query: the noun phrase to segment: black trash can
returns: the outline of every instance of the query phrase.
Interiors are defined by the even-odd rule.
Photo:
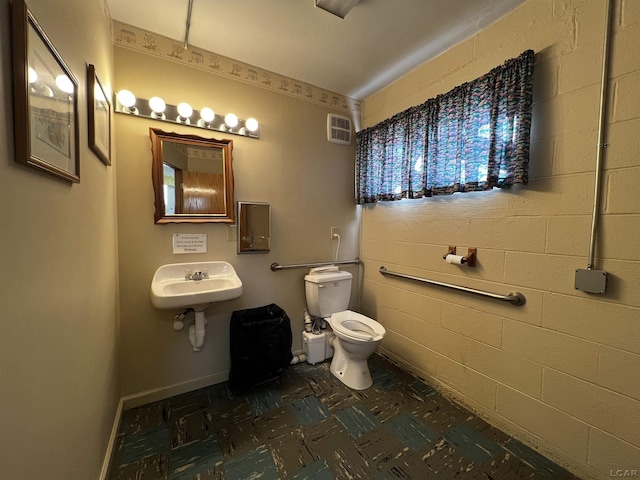
[[[291,361],[293,357],[291,352],[292,342],[292,336],[290,320],[285,311],[275,303],[265,306],[232,312],[230,328],[230,344],[231,366],[229,380],[230,388],[237,391],[247,391],[278,379],[282,371]]]

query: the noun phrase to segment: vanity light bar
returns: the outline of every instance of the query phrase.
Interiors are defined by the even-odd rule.
[[[259,125],[256,119],[252,118],[245,120],[240,119],[235,115],[231,113],[224,115],[215,114],[212,109],[205,107],[198,111],[193,109],[189,104],[184,102],[177,105],[166,104],[160,97],[153,97],[149,100],[138,98],[131,92],[127,90],[121,90],[114,95],[115,112],[130,115],[203,129],[218,131],[251,138],[259,139]]]

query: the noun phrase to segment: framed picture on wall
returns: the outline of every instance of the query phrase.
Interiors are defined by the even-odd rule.
[[[111,107],[106,94],[98,77],[94,65],[89,64],[87,70],[87,91],[88,113],[88,130],[89,146],[94,152],[107,166],[111,165],[110,138],[111,140],[110,129]]]
[[[12,7],[12,16],[15,141],[16,161],[72,182],[80,182],[79,161],[78,99],[78,82],[23,0],[14,0]]]

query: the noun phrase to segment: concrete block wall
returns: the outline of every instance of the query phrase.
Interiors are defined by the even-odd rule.
[[[613,8],[612,51],[608,97],[607,129],[601,224],[598,237],[595,268],[609,272],[608,290],[605,295],[589,294],[574,289],[575,269],[587,267],[594,185],[600,81],[606,0],[529,0],[506,17],[364,100],[364,128],[479,76],[530,47],[536,52],[530,181],[525,187],[363,206],[361,257],[365,264],[361,311],[378,319],[388,330],[380,350],[502,428],[584,478],[609,478],[640,471],[640,251],[640,54],[640,1],[615,0]],[[526,305],[519,307],[431,286],[382,276],[378,270],[382,264],[391,270],[504,294],[517,290],[526,295]],[[441,259],[451,244],[464,254],[469,246],[478,248],[477,268],[449,265]]]

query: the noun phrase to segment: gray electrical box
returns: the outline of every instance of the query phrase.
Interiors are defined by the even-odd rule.
[[[575,289],[590,293],[597,293],[602,294],[606,292],[607,280],[607,272],[602,270],[578,269],[577,268],[575,276]]]

